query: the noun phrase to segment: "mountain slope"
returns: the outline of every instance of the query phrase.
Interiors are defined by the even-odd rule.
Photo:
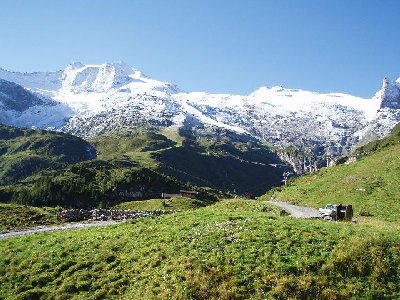
[[[159,198],[162,192],[178,193],[180,188],[190,188],[178,181],[152,170],[132,165],[123,165],[115,164],[104,161],[94,160],[92,161],[79,163],[65,168],[61,170],[47,170],[30,177],[29,177],[19,184],[8,186],[0,187],[0,199],[4,202],[9,202],[28,205],[39,206],[59,206],[69,208],[84,208],[109,207],[120,203],[125,200],[140,199],[147,199],[153,197]]]
[[[0,185],[11,184],[27,177],[41,170],[49,168],[62,168],[69,164],[92,159],[96,157],[96,151],[89,143],[77,137],[61,133],[57,133],[40,130],[23,129],[1,125],[0,123]]]
[[[84,65],[76,62],[61,71],[45,73],[19,73],[0,70],[0,77],[18,84],[43,99],[51,99],[52,105],[41,106],[40,111],[30,111],[31,118],[15,119],[14,123],[23,126],[51,127],[86,138],[115,131],[150,126],[165,128],[172,126],[183,127],[190,118],[208,130],[217,131],[221,129],[233,131],[266,141],[280,148],[295,147],[301,154],[303,161],[288,160],[299,174],[306,171],[304,159],[319,167],[323,166],[327,158],[334,160],[341,155],[348,153],[355,147],[389,134],[394,125],[400,121],[399,82],[390,82],[385,79],[379,92],[370,100],[339,93],[321,94],[295,89],[289,89],[281,87],[262,87],[247,96],[223,94],[210,94],[198,92],[182,92],[173,84],[152,79],[121,62],[98,65]],[[286,159],[289,155],[283,151],[280,156]],[[5,113],[9,113],[8,109],[0,108]],[[12,119],[2,121],[8,124]]]
[[[0,123],[21,127],[37,127],[41,128],[56,127],[62,126],[71,116],[71,110],[66,106],[53,99],[31,91],[16,83],[9,81],[0,79]],[[0,77],[3,71],[0,68]]]
[[[390,83],[390,82],[386,77],[383,82],[382,88],[378,95],[381,99],[381,108],[400,109],[400,78],[394,83]]]
[[[6,110],[12,110],[16,111],[21,112],[33,106],[42,105],[46,102],[35,95],[26,90],[21,86],[12,82],[0,79],[0,102],[2,107]]]
[[[266,196],[266,198],[272,197],[276,199],[318,207],[323,207],[329,203],[333,203],[346,205],[351,204],[354,208],[356,213],[363,211],[367,211],[378,219],[384,220],[397,221],[400,214],[400,190],[399,186],[400,168],[400,123],[394,129],[390,136],[382,140],[368,144],[363,147],[356,150],[354,155],[360,158],[354,163],[340,165],[330,168],[325,168],[313,174],[300,177],[292,182],[288,186],[269,192]]]
[[[209,134],[172,131],[159,132],[157,128],[142,128],[138,130],[115,132],[91,138],[93,146],[81,139],[67,134],[50,132],[41,130],[22,129],[0,125],[0,202],[10,202],[40,206],[91,207],[114,205],[126,200],[160,197],[162,193],[176,193],[181,189],[195,189],[201,191],[201,186],[239,194],[250,193],[261,196],[269,187],[280,185],[283,171],[292,170],[282,162],[277,155],[256,140],[250,144],[247,137],[228,132],[221,131],[219,137]],[[208,198],[210,193],[205,191],[203,197]],[[99,159],[95,160],[97,152]]]
[[[156,129],[143,129],[135,131],[114,133],[90,138],[91,143],[98,149],[100,159],[130,163],[134,163],[149,168],[178,179],[183,182],[189,182],[198,186],[206,186],[228,192],[242,194],[248,192],[258,196],[264,193],[268,188],[281,184],[283,171],[293,171],[290,167],[280,160],[278,156],[267,147],[254,138],[228,131],[222,130],[218,133],[205,131],[192,124],[185,124],[185,130],[175,131],[171,129],[160,132]],[[175,135],[176,142],[170,139],[165,135]]]

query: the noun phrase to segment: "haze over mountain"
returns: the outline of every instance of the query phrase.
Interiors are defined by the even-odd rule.
[[[146,126],[174,127],[179,128],[191,125],[201,130],[225,130],[262,139],[282,149],[294,146],[295,152],[281,151],[282,158],[291,163],[295,170],[300,172],[307,168],[313,168],[312,163],[320,165],[325,157],[336,157],[348,152],[356,146],[387,135],[400,120],[400,79],[392,83],[385,78],[381,89],[369,99],[365,99],[341,93],[320,94],[299,89],[290,89],[280,86],[260,88],[248,95],[212,94],[201,92],[183,92],[174,84],[159,81],[146,76],[140,71],[133,68],[122,62],[97,65],[85,65],[81,63],[74,63],[59,71],[53,72],[18,73],[0,69],[0,98],[1,122],[12,126],[50,128],[87,138],[116,130]],[[298,153],[302,154],[299,161]]]

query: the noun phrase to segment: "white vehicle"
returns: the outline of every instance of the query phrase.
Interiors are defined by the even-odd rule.
[[[326,208],[319,208],[319,211],[323,218],[327,220],[331,220],[336,219],[337,209],[338,205],[328,204],[324,207]]]

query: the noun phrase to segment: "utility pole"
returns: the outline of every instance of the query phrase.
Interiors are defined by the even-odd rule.
[[[288,177],[292,174],[294,173],[288,172],[284,172],[283,175],[283,180],[282,180],[284,183],[285,186],[287,183]]]

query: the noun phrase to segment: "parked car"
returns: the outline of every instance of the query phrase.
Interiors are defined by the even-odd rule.
[[[322,216],[322,218],[328,220],[332,220],[336,219],[336,216],[338,205],[328,204],[324,207],[326,208],[319,208],[319,211]]]

